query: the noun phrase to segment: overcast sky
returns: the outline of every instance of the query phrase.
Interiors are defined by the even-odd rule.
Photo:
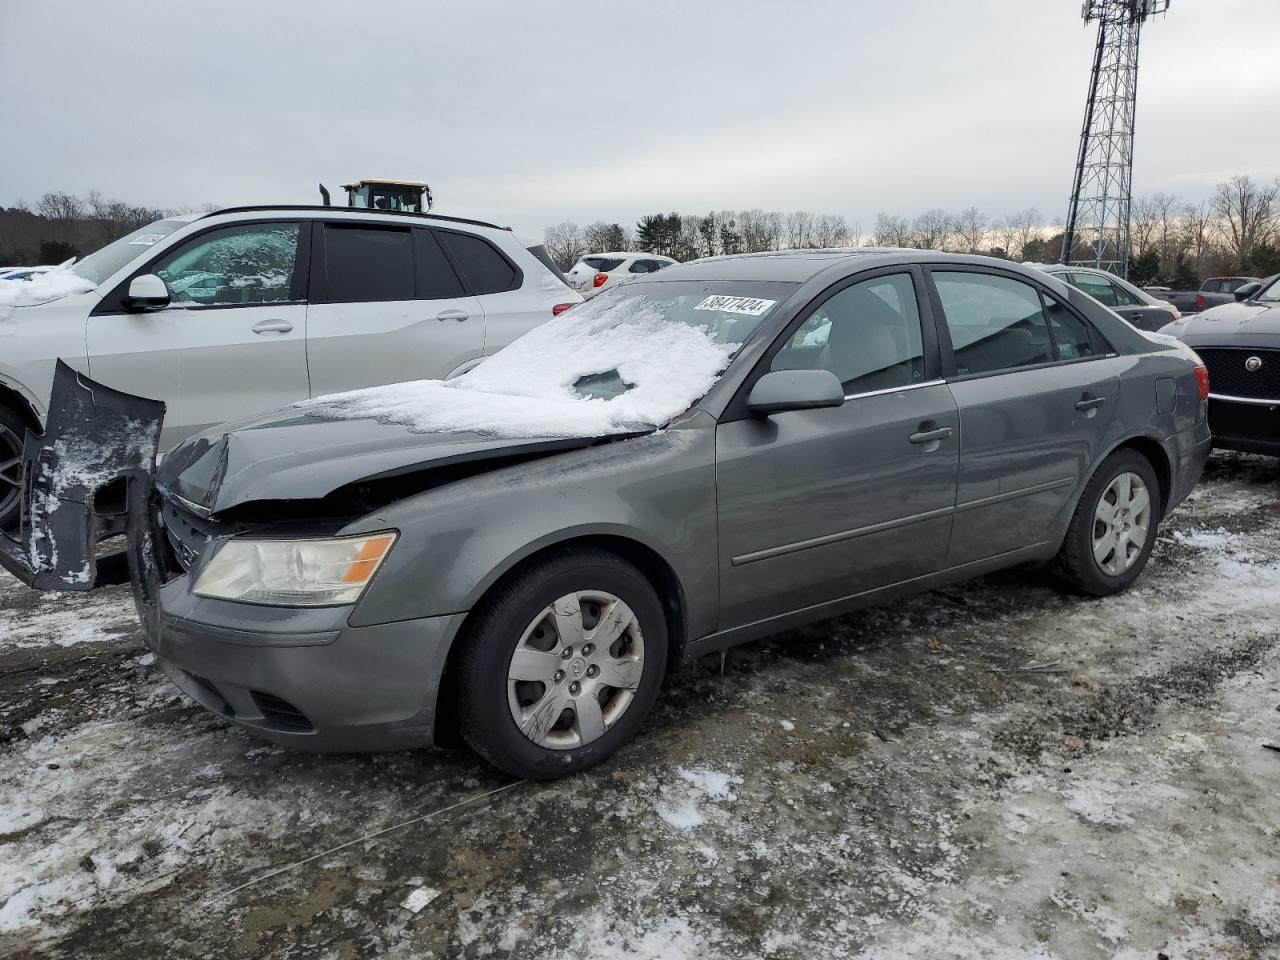
[[[58,189],[82,194],[93,188],[133,203],[174,207],[206,203],[315,202],[318,180],[342,197],[337,185],[363,176],[429,180],[440,211],[491,219],[532,234],[559,220],[633,222],[648,211],[756,208],[840,213],[869,232],[878,211],[906,214],[976,205],[994,217],[1033,204],[1050,217],[1064,215],[1095,34],[1080,21],[1080,0],[945,0],[517,2],[153,0],[0,0],[0,83],[5,103],[0,149],[0,206]],[[1279,176],[1280,3],[1275,0],[1173,0],[1172,11],[1143,29],[1134,191],[1171,191],[1197,200],[1232,173]]]

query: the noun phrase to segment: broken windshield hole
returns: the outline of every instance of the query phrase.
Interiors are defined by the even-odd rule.
[[[580,378],[574,383],[574,390],[580,395],[589,399],[611,400],[631,389],[635,386],[623,380],[616,369],[612,369],[607,372],[587,375]]]

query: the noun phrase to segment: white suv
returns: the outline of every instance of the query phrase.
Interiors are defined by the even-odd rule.
[[[584,297],[588,299],[607,288],[637,275],[655,272],[678,262],[668,257],[651,254],[628,252],[607,252],[583,257],[567,274],[568,283]]]
[[[442,216],[327,207],[260,206],[164,219],[125,236],[70,267],[26,281],[0,281],[0,524],[16,511],[23,433],[45,422],[56,359],[114,388],[167,403],[161,449],[213,424],[238,419],[314,396],[387,383],[455,375],[583,298],[569,289],[540,244],[527,245],[496,225]]]

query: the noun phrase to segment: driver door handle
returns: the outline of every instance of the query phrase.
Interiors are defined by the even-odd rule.
[[[1096,409],[1102,407],[1106,402],[1106,397],[1090,397],[1086,396],[1075,403],[1075,409],[1082,411],[1087,411]]]
[[[914,433],[909,436],[909,441],[914,444],[925,444],[950,438],[953,432],[952,427],[940,427],[940,428]]]
[[[466,311],[455,309],[441,311],[437,315],[437,319],[442,321],[447,320],[465,321],[469,319],[469,315]]]
[[[274,319],[261,321],[253,325],[251,329],[255,334],[274,333],[287,333],[293,330],[293,324],[286,320]]]

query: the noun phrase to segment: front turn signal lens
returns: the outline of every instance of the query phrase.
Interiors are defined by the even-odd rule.
[[[193,592],[199,596],[245,603],[289,607],[335,606],[356,603],[396,541],[396,532],[383,532],[370,535],[321,539],[280,540],[239,537],[226,541],[200,573]]]

